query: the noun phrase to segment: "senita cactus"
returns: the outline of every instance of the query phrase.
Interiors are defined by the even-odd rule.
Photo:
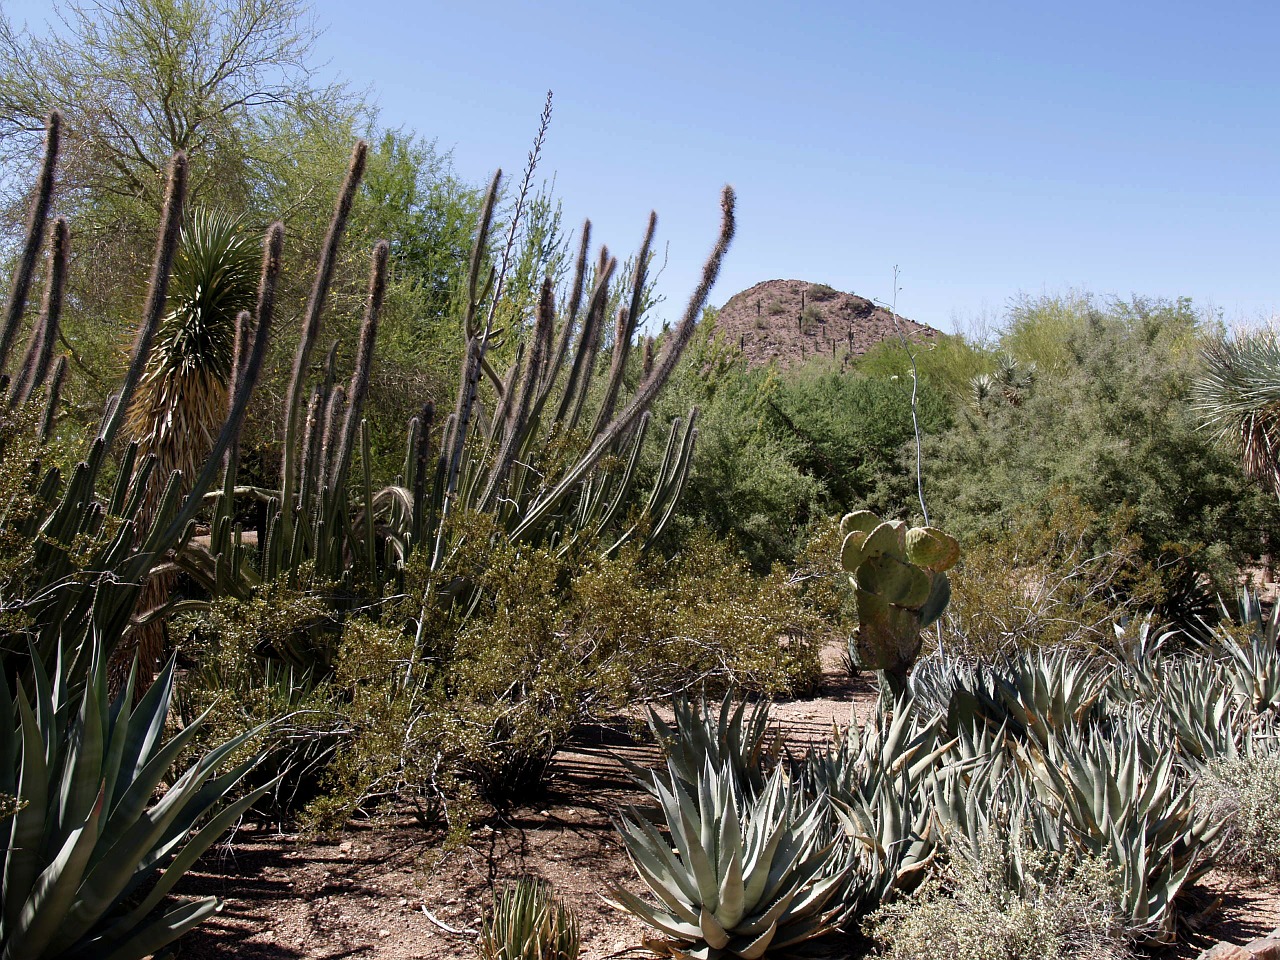
[[[955,539],[932,527],[908,528],[904,521],[882,521],[868,510],[846,514],[840,525],[844,538],[840,561],[855,589],[859,623],[850,648],[862,666],[882,671],[894,691],[903,691],[910,670],[921,650],[921,631],[940,617],[950,599],[950,585],[945,572],[959,560],[959,546]]]

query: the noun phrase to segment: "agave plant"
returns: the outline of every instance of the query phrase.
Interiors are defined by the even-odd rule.
[[[937,656],[920,663],[909,681],[914,696],[948,716],[948,728],[954,736],[966,726],[985,725],[992,729],[1004,728],[1010,736],[1044,742],[1061,730],[1099,723],[1107,716],[1107,678],[1096,663],[1078,657],[1068,648],[1039,649],[1034,652],[1022,652],[993,665]]]
[[[218,908],[216,897],[206,897],[174,904],[165,902],[173,887],[196,860],[271,784],[228,803],[224,802],[257,761],[254,757],[224,771],[230,757],[257,731],[250,731],[215,748],[182,773],[156,798],[157,787],[169,777],[175,760],[201,729],[200,719],[166,742],[163,735],[173,687],[173,662],[134,708],[132,675],[113,703],[108,699],[106,658],[98,654],[87,687],[71,692],[61,674],[50,678],[35,658],[32,699],[21,686],[13,693],[0,674],[0,792],[14,794],[20,807],[0,830],[5,837],[4,902],[0,914],[0,947],[5,958],[144,958],[169,944]]]
[[[1139,724],[1129,720],[1110,737],[1093,728],[1072,732],[1050,739],[1047,750],[1034,743],[1019,751],[1018,760],[1034,782],[1036,798],[1067,825],[1070,838],[1084,853],[1110,859],[1120,877],[1121,905],[1132,933],[1157,944],[1173,942],[1176,922],[1176,899],[1210,867],[1209,858],[1221,826],[1198,809],[1192,788],[1179,775],[1173,750],[1143,732]]]
[[[905,697],[892,702],[885,699],[877,716],[860,726],[856,718],[826,751],[811,750],[802,763],[800,779],[810,797],[828,796],[846,835],[851,839],[860,863],[859,880],[845,891],[846,906],[851,916],[860,917],[873,910],[893,894],[912,891],[924,877],[936,851],[936,834],[933,828],[931,776],[957,741],[942,741],[941,717],[924,718]]]
[[[495,897],[492,911],[482,927],[477,946],[481,960],[576,960],[580,951],[580,938],[577,918],[569,908],[555,898],[549,883],[529,878],[521,878]]]
[[[669,724],[650,706],[648,722],[650,729],[667,758],[667,771],[674,771],[687,788],[695,789],[703,764],[710,764],[718,770],[730,770],[740,790],[754,796],[764,788],[770,769],[776,765],[782,746],[781,737],[771,730],[768,700],[750,704],[745,699],[734,705],[732,690],[726,692],[716,711],[712,710],[703,693],[695,704],[687,695],[678,695],[672,699],[673,723]],[[660,780],[670,786],[662,770],[643,769],[627,761],[638,782],[651,791]]]
[[[632,863],[659,902],[653,904],[623,889],[613,889],[614,903],[672,939],[671,950],[678,956],[709,960],[725,957],[758,958],[766,952],[813,939],[835,929],[845,909],[836,896],[853,868],[849,851],[829,829],[825,796],[809,800],[787,781],[782,770],[775,771],[758,797],[744,797],[731,771],[704,763],[692,792],[672,764],[668,771],[670,785],[654,783],[668,837],[633,808],[619,819],[618,827]]]

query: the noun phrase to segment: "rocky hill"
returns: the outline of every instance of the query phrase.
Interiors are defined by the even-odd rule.
[[[897,336],[900,329],[913,341],[928,341],[940,335],[936,329],[899,316],[896,324],[889,312],[865,298],[836,290],[826,285],[798,280],[770,280],[755,285],[731,297],[720,310],[715,330],[729,342],[739,345],[750,365],[763,365],[775,360],[784,366],[819,356],[847,359],[859,356],[882,339]]]

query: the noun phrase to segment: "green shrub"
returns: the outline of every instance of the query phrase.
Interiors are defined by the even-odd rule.
[[[975,857],[953,856],[946,870],[928,879],[914,895],[885,905],[867,920],[863,929],[880,943],[888,960],[1023,960],[1032,956],[1046,960],[1114,960],[1129,956],[1115,890],[1116,876],[1109,863],[1097,858],[1073,860],[1060,854],[1032,849],[1016,833],[1013,838],[991,834],[980,844]]]
[[[1271,880],[1280,879],[1280,752],[1268,752],[1255,755],[1223,759],[1210,763],[1200,776],[1199,784],[1202,807],[1224,824],[1223,841],[1216,861]]]
[[[772,299],[766,306],[766,312],[769,314],[774,316],[779,315],[785,312],[785,307],[779,299]]]
[[[483,517],[473,517],[443,573],[410,568],[406,598],[384,609],[381,624],[361,615],[341,624],[325,615],[323,599],[271,585],[252,600],[215,602],[187,649],[200,663],[196,673],[210,698],[224,692],[213,715],[219,733],[240,732],[270,716],[285,714],[278,736],[262,741],[272,773],[294,771],[280,795],[310,805],[309,820],[320,829],[336,828],[352,813],[372,810],[397,797],[416,803],[424,821],[463,826],[480,799],[499,807],[537,794],[554,753],[582,723],[609,718],[631,703],[661,698],[699,681],[713,691],[735,686],[759,696],[810,688],[819,676],[820,619],[804,601],[802,587],[781,571],[757,578],[727,544],[697,535],[670,561],[629,544],[612,558],[559,556],[554,551],[508,544]],[[323,683],[297,684],[299,674],[270,670],[274,649],[318,629],[323,624],[331,661]],[[435,600],[428,587],[466,571],[478,587],[478,598],[466,614]],[[322,781],[314,764],[326,748],[335,752]],[[190,710],[206,706],[193,691]]]
[[[1087,653],[1112,644],[1115,625],[1150,609],[1163,598],[1158,576],[1143,557],[1140,540],[1132,533],[1123,515],[1105,521],[1068,492],[1054,491],[1036,508],[1022,515],[1009,530],[990,538],[976,537],[966,542],[960,563],[952,573],[952,601],[943,622],[942,643],[947,652],[989,659],[1031,648],[1067,645]]]

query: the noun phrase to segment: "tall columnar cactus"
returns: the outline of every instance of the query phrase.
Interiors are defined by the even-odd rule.
[[[840,523],[844,538],[840,560],[855,589],[859,624],[850,646],[863,666],[882,671],[892,688],[903,690],[910,670],[921,650],[921,631],[940,617],[950,599],[950,586],[946,573],[959,559],[959,545],[954,538],[932,527],[908,528],[904,521],[882,521],[870,511],[858,511],[847,514]]]
[[[647,494],[637,488],[652,403],[690,340],[734,229],[732,189],[723,192],[721,233],[682,318],[664,338],[656,359],[647,345],[639,384],[628,395],[625,374],[640,315],[655,217],[649,218],[628,303],[618,314],[607,371],[600,354],[616,260],[601,247],[592,269],[589,222],[584,228],[567,300],[558,309],[551,279],[545,281],[525,339],[505,373],[493,367],[495,351],[505,333],[492,326],[496,305],[502,297],[502,271],[487,267],[501,173],[491,181],[480,214],[461,316],[465,345],[455,408],[436,431],[434,408],[409,423],[404,471],[394,484],[379,489],[372,481],[367,424],[361,418],[387,271],[387,248],[376,250],[355,372],[345,390],[339,383],[333,352],[316,384],[308,385],[311,351],[320,334],[328,271],[362,172],[365,148],[359,145],[339,199],[302,333],[282,420],[285,430],[281,486],[274,489],[236,487],[234,463],[226,477],[208,541],[187,542],[177,563],[210,592],[247,597],[259,584],[284,577],[294,586],[305,576],[340,586],[336,594],[363,603],[400,578],[411,556],[421,551],[432,575],[446,564],[453,548],[454,517],[487,514],[497,535],[565,550],[588,543],[608,556],[631,539],[649,545],[669,522],[690,470],[697,411],[672,423],[663,456]],[[236,528],[240,500],[248,495],[267,504],[255,551]],[[599,371],[605,379],[597,410],[586,417],[592,378]],[[469,585],[450,582],[445,602],[470,594]]]

